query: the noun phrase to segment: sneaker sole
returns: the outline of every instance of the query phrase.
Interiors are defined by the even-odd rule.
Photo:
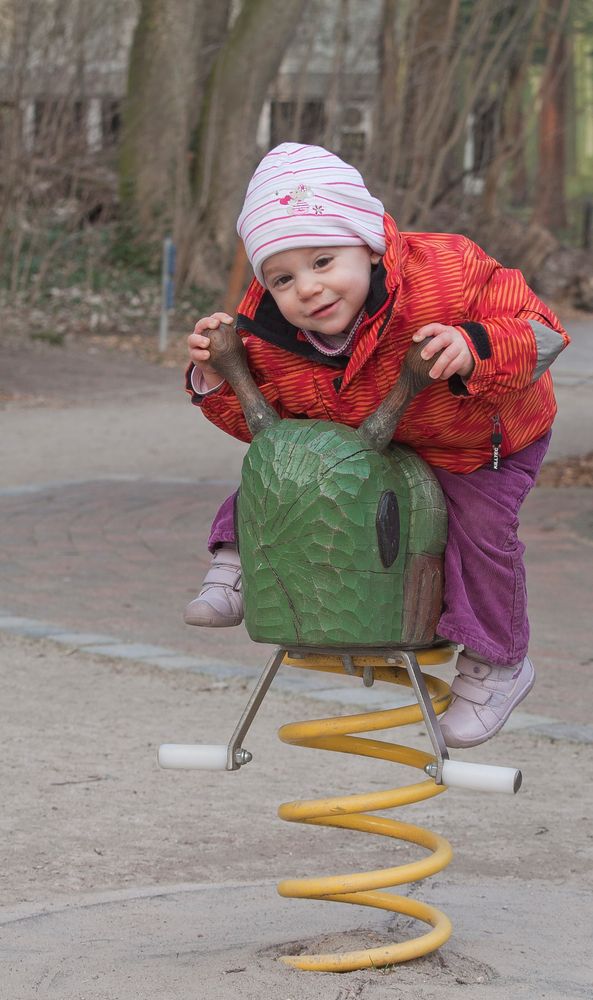
[[[242,617],[236,618],[230,618],[223,621],[219,620],[206,620],[188,617],[184,617],[184,622],[189,625],[201,627],[222,628],[238,626],[242,623],[243,619]]]

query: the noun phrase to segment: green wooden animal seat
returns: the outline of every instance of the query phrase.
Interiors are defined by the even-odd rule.
[[[440,486],[428,466],[411,449],[395,446],[382,453],[362,444],[359,433],[348,427],[323,421],[285,420],[257,434],[244,460],[237,521],[244,590],[246,628],[254,641],[303,646],[347,648],[399,645],[410,647],[432,643],[440,611],[442,591],[442,557],[446,536],[446,510]]]

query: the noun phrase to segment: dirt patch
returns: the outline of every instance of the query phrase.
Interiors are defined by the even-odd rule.
[[[411,963],[398,963],[375,969],[376,979],[397,975],[398,985],[421,986],[432,979],[438,979],[440,984],[474,985],[487,983],[499,977],[497,971],[489,965],[451,950],[447,948],[420,958]],[[416,922],[401,918],[396,918],[394,931],[392,936],[379,933],[371,929],[325,934],[302,941],[295,941],[260,950],[259,955],[265,958],[277,960],[287,956],[342,954],[353,951],[388,947],[397,942],[412,939],[422,932]],[[373,974],[367,972],[360,983],[368,982],[368,976]],[[349,996],[346,992],[344,1000]]]
[[[538,486],[559,487],[571,487],[575,486],[588,487],[593,487],[593,451],[585,455],[545,463],[540,472],[537,484]]]

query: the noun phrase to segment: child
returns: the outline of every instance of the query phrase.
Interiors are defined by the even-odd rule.
[[[243,336],[251,371],[263,395],[282,416],[333,420],[357,427],[375,408],[399,375],[403,358],[412,341],[426,341],[422,356],[428,359],[444,350],[429,372],[435,383],[417,396],[398,425],[393,439],[413,447],[432,467],[446,496],[449,520],[443,607],[437,634],[466,648],[459,654],[451,704],[440,720],[449,747],[470,747],[494,736],[533,685],[534,671],[527,654],[528,635],[523,544],[517,539],[518,511],[536,477],[547,448],[556,407],[548,367],[569,340],[555,316],[528,287],[519,271],[504,268],[466,237],[451,234],[399,233],[394,221],[366,188],[359,172],[322,147],[284,143],[265,156],[251,179],[237,227],[256,275],[238,309],[237,330]],[[200,594],[186,607],[185,622],[196,625],[225,626],[238,624],[243,618],[239,557],[235,545],[232,496],[217,513],[208,545],[214,557]],[[234,320],[223,312],[199,320],[189,339],[188,391],[210,421],[244,442],[251,439],[237,398],[209,365],[209,331]]]

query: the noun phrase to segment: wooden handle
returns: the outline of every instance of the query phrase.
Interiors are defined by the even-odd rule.
[[[279,416],[265,399],[255,383],[248,367],[246,352],[242,340],[233,327],[221,323],[217,329],[207,332],[210,339],[210,366],[231,385],[240,403],[250,431],[254,435],[259,431],[271,426],[280,420]]]
[[[425,342],[412,344],[405,356],[399,378],[373,414],[368,417],[359,428],[359,432],[365,443],[379,451],[385,450],[391,441],[396,428],[411,400],[422,390],[435,382],[428,374],[442,352],[440,352],[427,361],[420,356]]]
[[[237,392],[237,385],[241,386],[242,380],[251,379],[251,375],[247,366],[245,350],[242,339],[232,326],[221,323],[216,329],[207,331],[210,341],[210,364],[221,377],[226,379]]]

